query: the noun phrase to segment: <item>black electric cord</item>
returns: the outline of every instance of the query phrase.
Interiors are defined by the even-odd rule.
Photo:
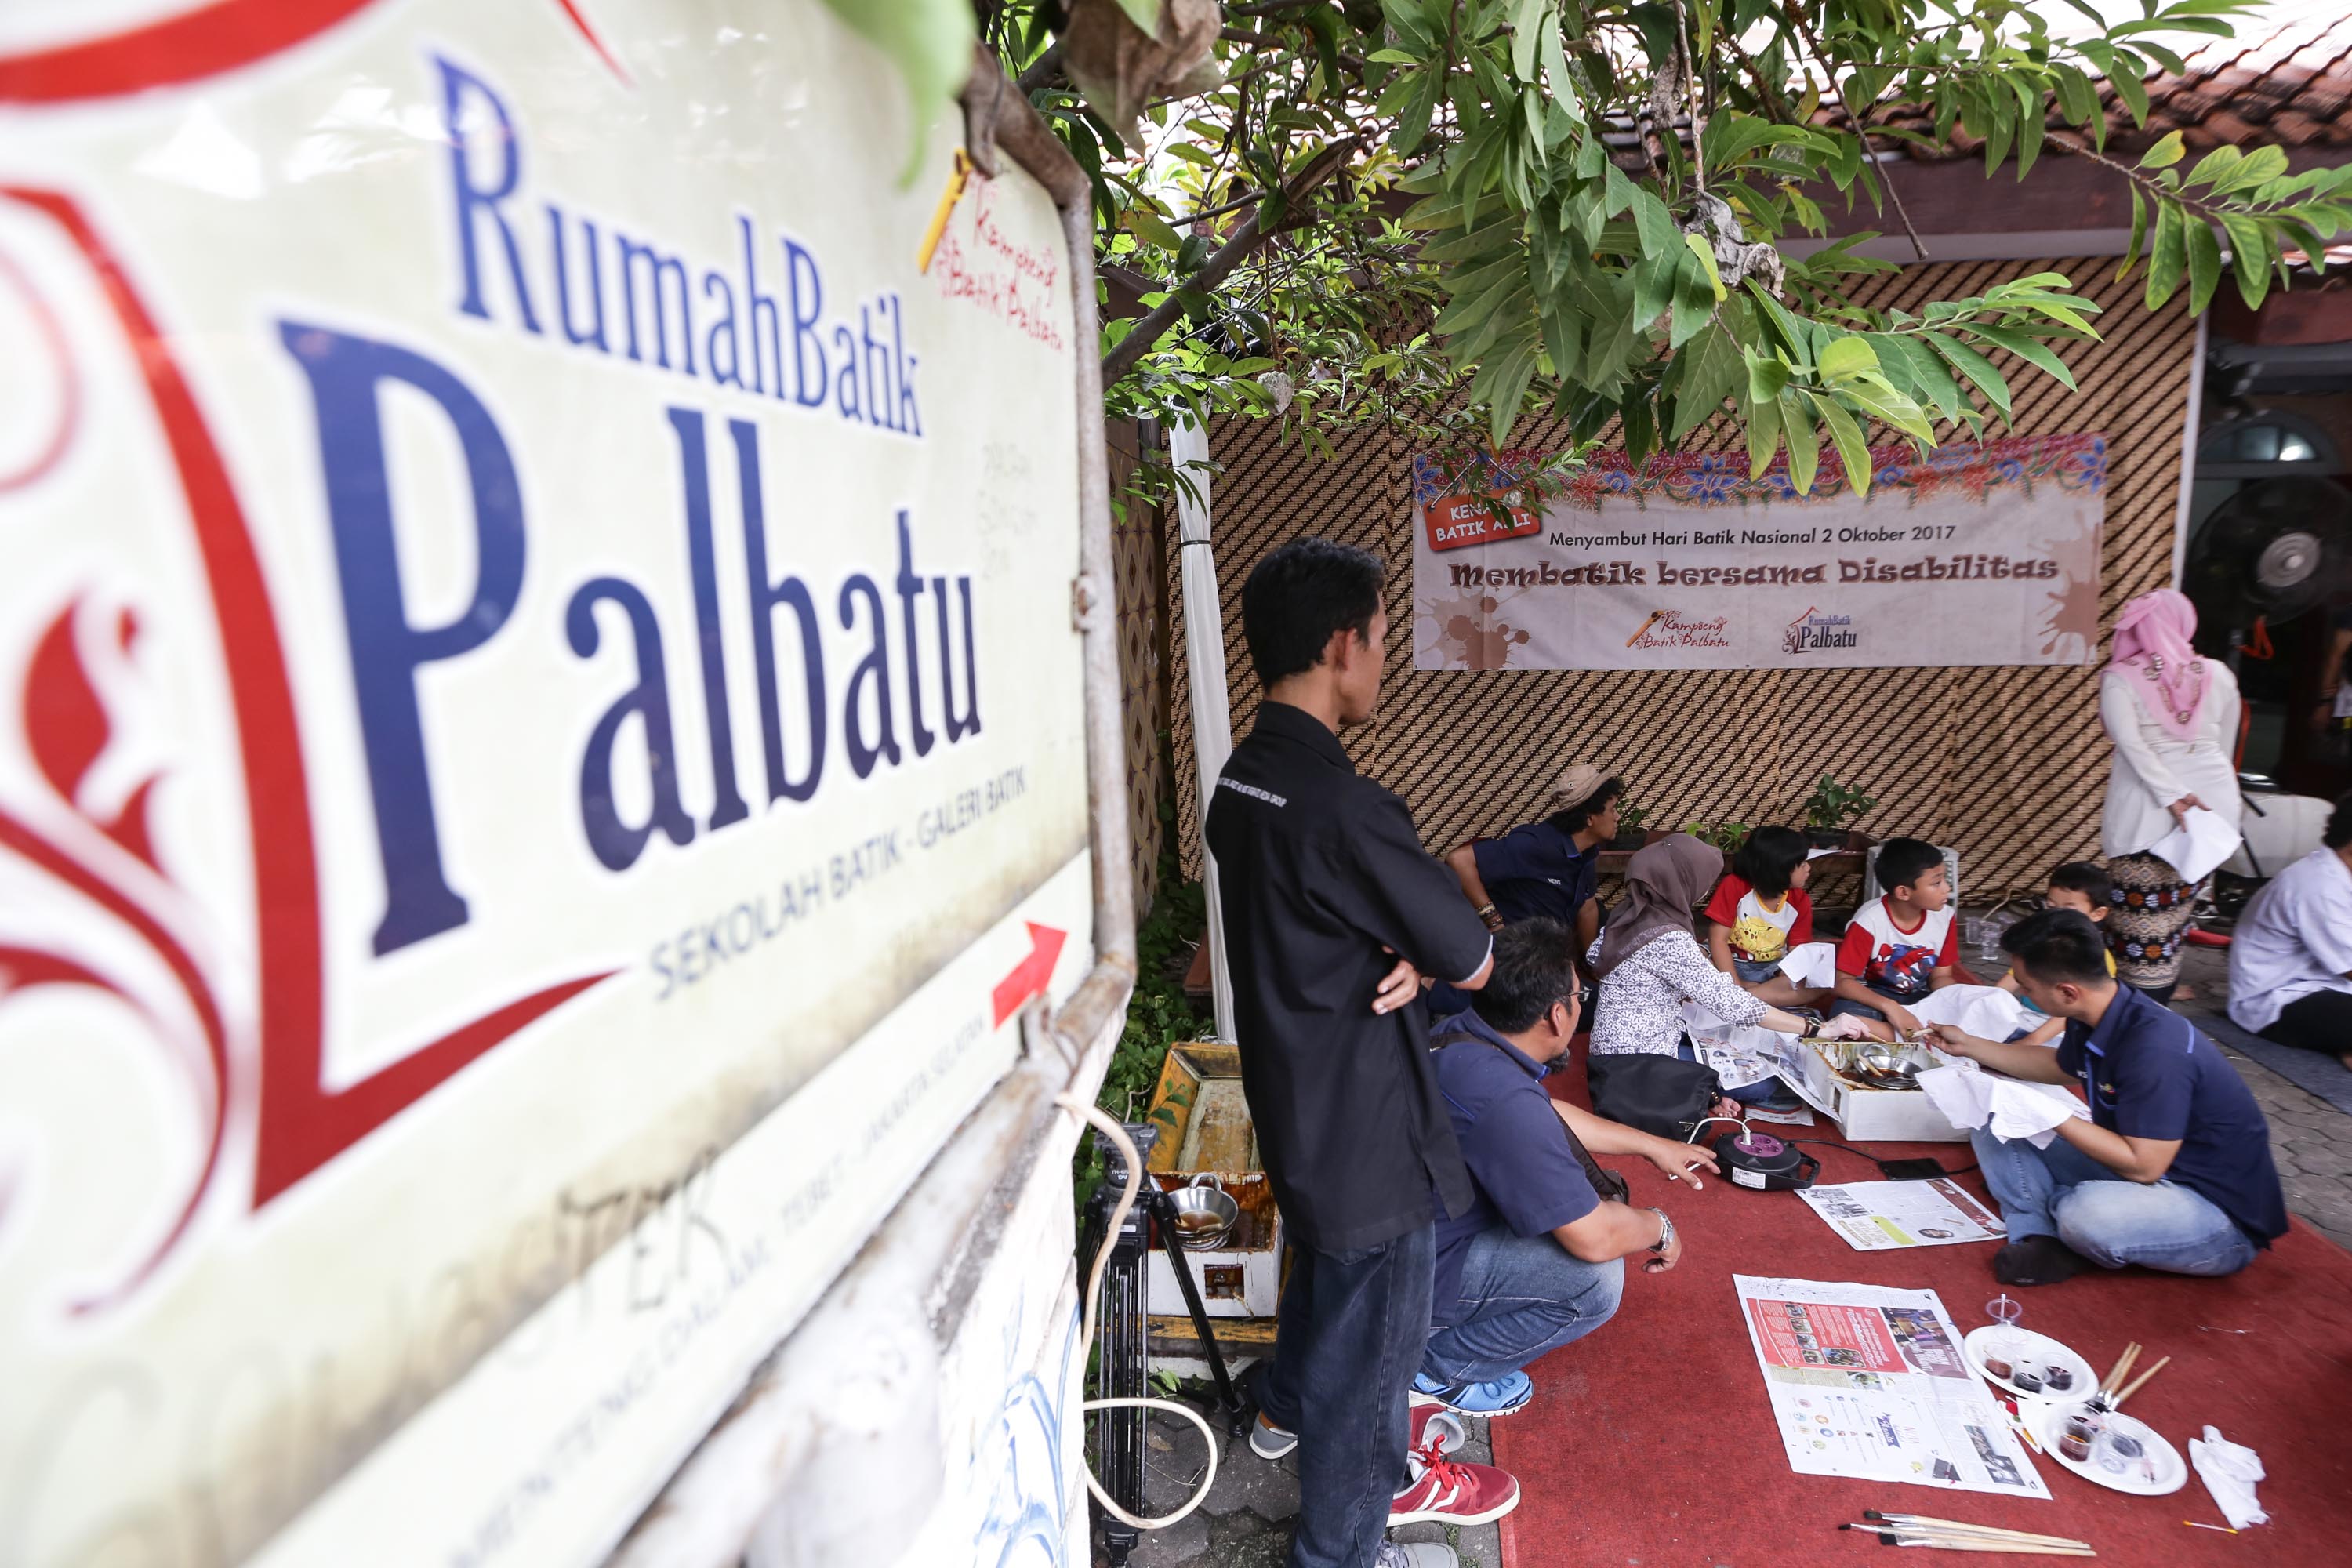
[[[1789,1139],[1783,1141],[1794,1144],[1808,1144],[1838,1149],[1870,1162],[1887,1179],[1933,1179],[1954,1176],[1978,1170],[1975,1163],[1954,1169],[1943,1169],[1938,1165],[1933,1176],[1897,1176],[1896,1168],[1909,1167],[1915,1163],[1910,1161],[1884,1161],[1849,1144],[1832,1140],[1813,1139]]]

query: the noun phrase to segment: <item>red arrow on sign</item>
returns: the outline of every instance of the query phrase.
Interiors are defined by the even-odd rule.
[[[1030,921],[1026,926],[1032,946],[1027,956],[992,990],[994,1026],[1001,1026],[1032,997],[1046,987],[1067,933]]]

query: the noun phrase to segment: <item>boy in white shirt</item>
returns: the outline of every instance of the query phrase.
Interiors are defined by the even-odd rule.
[[[1850,1016],[1882,1020],[1901,1035],[1916,1035],[1923,1026],[1907,1005],[1958,980],[1956,921],[1949,906],[1950,888],[1942,851],[1920,839],[1898,837],[1886,840],[1879,848],[1875,875],[1888,892],[1859,910],[1848,925],[1838,950],[1831,1016]]]

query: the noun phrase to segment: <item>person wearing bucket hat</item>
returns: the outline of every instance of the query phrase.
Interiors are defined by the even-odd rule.
[[[1597,896],[1599,854],[1619,832],[1619,805],[1627,786],[1604,763],[1580,762],[1564,768],[1549,794],[1550,815],[1514,828],[1497,837],[1460,845],[1446,857],[1447,865],[1490,930],[1533,917],[1558,920],[1572,931],[1579,972],[1590,973],[1585,959],[1604,918]],[[1433,1016],[1443,1016],[1469,1005],[1466,998],[1432,998]],[[1442,1002],[1458,1003],[1438,1013]]]

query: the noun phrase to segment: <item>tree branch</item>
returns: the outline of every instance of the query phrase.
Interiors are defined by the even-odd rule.
[[[1103,357],[1101,373],[1106,387],[1120,380],[1183,314],[1186,307],[1175,295],[1182,289],[1213,289],[1274,232],[1262,227],[1258,214],[1253,213],[1198,270],[1171,289],[1169,298],[1139,319],[1131,331]],[[1295,208],[1299,202],[1344,167],[1360,145],[1357,138],[1332,144],[1309,163],[1294,182],[1283,188],[1287,205]]]
[[[1865,157],[1870,156],[1871,144],[1867,125],[1849,102],[1833,64],[1827,63],[1828,57],[1799,5],[1791,2],[1784,6],[1784,18],[1796,29],[1812,59],[1824,62],[1822,67],[1839,103],[1848,118]],[[1892,175],[1882,171],[1879,178],[1895,207],[1917,259],[1925,262],[1929,256],[1908,214]]]
[[[1016,85],[1024,95],[1034,92],[1047,85],[1060,73],[1064,56],[1063,45],[1058,40],[1039,55],[1036,60],[1020,73]]]

